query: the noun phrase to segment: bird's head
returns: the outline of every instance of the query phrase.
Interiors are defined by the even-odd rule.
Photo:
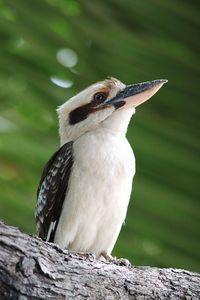
[[[121,132],[125,135],[128,124],[132,115],[135,111],[135,108],[153,96],[167,81],[163,79],[150,81],[136,84],[128,85],[123,84],[122,82],[114,78],[110,78],[103,81],[95,83],[82,91],[67,101],[57,109],[59,120],[60,129],[61,145],[69,141],[74,140],[89,131],[95,130],[100,127],[117,132]]]

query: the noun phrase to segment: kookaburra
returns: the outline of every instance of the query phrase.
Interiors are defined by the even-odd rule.
[[[78,252],[92,252],[97,258],[108,257],[111,253],[118,237],[122,225],[125,219],[132,188],[132,180],[135,173],[135,158],[131,147],[126,138],[127,127],[132,116],[135,112],[135,108],[153,96],[167,80],[156,80],[130,85],[126,85],[114,78],[110,78],[103,81],[95,83],[73,97],[58,108],[60,141],[60,148],[50,159],[45,167],[38,187],[36,215],[37,228],[39,235],[43,240],[56,243],[61,247]]]

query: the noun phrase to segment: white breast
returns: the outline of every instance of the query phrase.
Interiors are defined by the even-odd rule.
[[[130,196],[132,185],[132,179],[135,172],[135,159],[131,148],[127,140],[123,134],[114,134],[101,128],[94,131],[86,133],[74,142],[74,163],[70,177],[68,188],[59,223],[56,231],[55,242],[64,248],[69,248],[75,251],[88,251],[94,253],[98,256],[103,252],[110,254],[113,248],[125,218]]]

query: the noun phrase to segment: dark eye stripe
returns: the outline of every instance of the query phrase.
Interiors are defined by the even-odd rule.
[[[82,121],[86,119],[91,113],[95,113],[97,111],[102,110],[110,106],[106,104],[100,105],[102,106],[97,106],[95,102],[91,101],[93,102],[89,103],[77,108],[70,112],[69,117],[69,124],[72,125],[73,125]]]
[[[82,107],[79,107],[70,112],[69,117],[69,124],[72,125],[73,125],[82,121],[86,119],[88,116],[90,114],[108,107],[104,102],[107,98],[109,93],[107,91],[100,91],[94,94],[91,102],[81,106]]]
[[[70,112],[69,117],[69,124],[72,125],[73,125],[80,122],[81,121],[85,120],[88,116],[93,110],[93,107],[91,107],[91,103],[87,104],[77,108]]]

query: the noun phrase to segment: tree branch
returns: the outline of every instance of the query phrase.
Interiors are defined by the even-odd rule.
[[[147,267],[134,267],[128,268],[124,266],[119,266],[113,263],[100,261],[93,258],[90,254],[83,256],[61,249],[54,244],[44,242],[37,237],[28,235],[21,232],[16,228],[8,226],[0,221],[0,299],[54,299],[58,300],[63,299],[146,299],[199,299],[200,295],[200,275],[189,271],[174,269],[163,269]]]

